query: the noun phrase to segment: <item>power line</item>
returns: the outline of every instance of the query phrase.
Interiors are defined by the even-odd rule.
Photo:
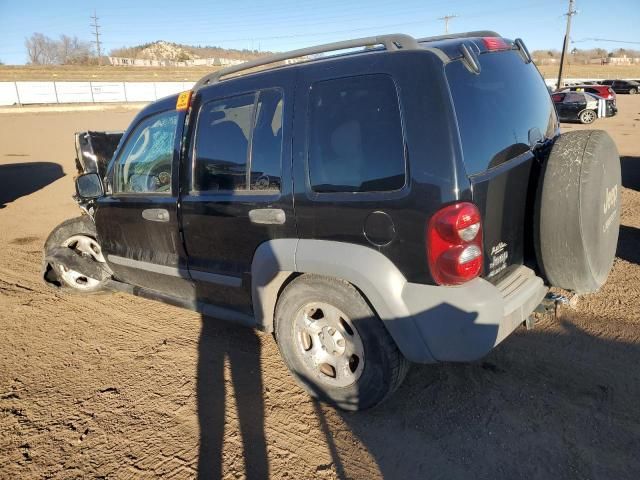
[[[591,41],[596,42],[608,42],[612,43],[633,44],[640,45],[640,41],[634,41],[616,40],[612,39],[594,38],[585,38],[578,40],[572,41],[572,43],[578,43]]]
[[[98,23],[98,18],[95,9],[94,11],[94,15],[90,17],[94,22],[89,26],[94,27],[94,32],[96,40],[91,43],[96,43],[96,47],[98,59],[98,64],[101,65],[102,63],[101,47],[100,36],[99,30],[100,26]]]
[[[442,17],[439,17],[438,20],[443,20],[445,25],[445,34],[448,34],[449,32],[448,26],[450,20],[458,17],[458,15],[452,14],[448,15],[446,15]]]
[[[572,18],[577,12],[574,7],[574,0],[569,0],[569,6],[568,11],[566,14],[567,18],[567,22],[566,29],[562,51],[561,55],[559,71],[557,85],[557,89],[560,89],[562,86],[562,78],[563,72],[564,62],[566,51],[568,47],[570,35],[571,23]]]

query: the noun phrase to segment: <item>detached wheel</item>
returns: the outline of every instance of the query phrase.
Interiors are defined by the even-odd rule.
[[[591,110],[585,110],[580,113],[579,118],[580,122],[583,124],[590,124],[594,122],[596,120],[597,116],[595,111]]]
[[[320,276],[307,274],[294,279],[282,292],[276,308],[276,338],[282,357],[299,384],[314,397],[347,410],[363,410],[379,404],[399,387],[408,371],[409,363],[400,352],[380,320],[357,290],[347,282]]]
[[[85,216],[81,216],[66,221],[57,226],[51,233],[45,243],[45,259],[55,249],[59,247],[69,248],[76,254],[88,260],[102,264],[106,270],[106,263],[100,246],[96,239],[96,233],[95,226],[91,220]],[[70,289],[79,293],[93,293],[103,289],[106,280],[92,278],[85,274],[67,266],[62,263],[54,262],[49,263],[45,261],[45,280],[50,283],[56,283],[60,286]]]
[[[621,205],[621,172],[618,151],[612,139],[606,132],[599,130],[566,132],[557,139],[545,164],[540,180],[534,215],[535,248],[539,267],[550,285],[581,293],[595,292],[604,284],[613,265],[618,240]]]

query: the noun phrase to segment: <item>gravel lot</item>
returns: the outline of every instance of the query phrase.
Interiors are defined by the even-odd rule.
[[[312,402],[288,375],[271,337],[173,307],[121,294],[75,296],[49,291],[39,280],[42,245],[49,231],[60,222],[79,213],[73,199],[73,132],[82,129],[124,129],[136,112],[129,110],[11,114],[0,114],[0,478],[192,478],[200,472],[202,478],[309,478],[496,479],[640,479],[640,96],[619,96],[620,115],[598,121],[591,127],[609,130],[617,143],[623,162],[622,226],[615,268],[603,290],[580,300],[575,309],[561,307],[556,318],[544,318],[533,331],[519,330],[482,361],[468,365],[414,366],[397,395],[375,410],[349,415]],[[579,125],[562,125],[565,130],[584,128]]]

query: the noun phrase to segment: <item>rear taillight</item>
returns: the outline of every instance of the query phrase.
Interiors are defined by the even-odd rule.
[[[482,244],[482,228],[480,212],[474,204],[466,202],[461,202],[443,208],[434,214],[428,223],[426,235],[427,245],[427,256],[432,276],[435,282],[442,285],[459,285],[476,277],[481,273],[483,261]]]
[[[483,37],[482,39],[485,46],[489,51],[503,50],[507,50],[512,47],[502,38],[498,37]]]

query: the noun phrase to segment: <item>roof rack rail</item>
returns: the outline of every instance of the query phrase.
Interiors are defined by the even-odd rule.
[[[441,40],[454,39],[476,37],[501,37],[501,35],[494,31],[487,31],[482,30],[478,31],[473,31],[454,34],[448,34],[437,36],[426,37],[417,39],[417,41],[421,43],[426,42],[437,41]]]
[[[228,67],[206,75],[199,80],[194,86],[194,90],[219,82],[224,77],[260,66],[267,65],[309,55],[353,48],[364,47],[375,45],[383,45],[386,50],[411,49],[420,48],[417,41],[414,37],[403,34],[391,34],[387,35],[375,36],[330,43],[276,54],[260,58],[240,64]]]

